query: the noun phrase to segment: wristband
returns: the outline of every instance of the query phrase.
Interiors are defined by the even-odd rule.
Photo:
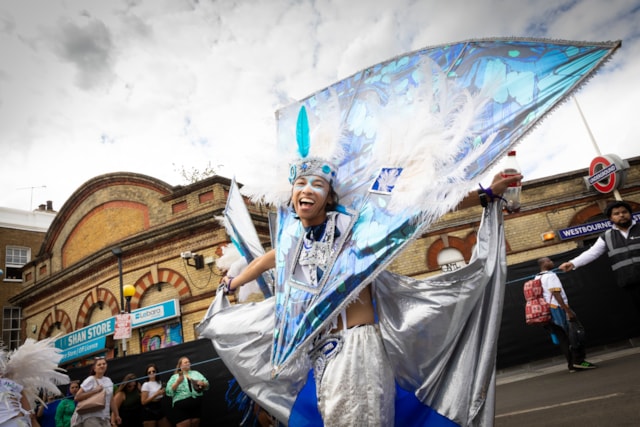
[[[488,205],[488,200],[486,192],[485,192],[482,190],[478,190],[478,194],[481,206],[485,209]]]
[[[481,183],[480,185],[479,183],[480,189],[478,190],[478,194],[480,199],[480,203],[483,208],[486,208],[490,202],[493,202],[496,197],[497,196],[494,196],[493,192],[490,187],[486,188],[482,187]]]
[[[232,288],[231,290],[231,285],[233,278],[234,277],[226,276],[229,277],[228,283],[224,284],[223,290],[224,288],[224,293],[227,295],[233,292]]]

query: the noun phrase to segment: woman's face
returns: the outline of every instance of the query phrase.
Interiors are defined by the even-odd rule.
[[[106,360],[102,358],[97,360],[96,361],[94,365],[94,371],[98,374],[103,374],[106,372],[107,368],[107,364]]]
[[[79,387],[80,387],[78,383],[71,383],[69,387],[69,391],[71,395],[75,395],[79,389]]]
[[[188,371],[190,368],[190,360],[187,358],[182,358],[180,362],[180,369],[183,371]]]
[[[155,380],[155,378],[157,371],[155,367],[149,367],[147,371],[147,375],[151,381]]]

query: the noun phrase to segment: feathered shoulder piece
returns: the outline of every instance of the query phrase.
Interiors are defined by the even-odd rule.
[[[24,344],[10,352],[1,349],[0,364],[0,370],[2,376],[10,379],[22,385],[24,394],[29,401],[40,401],[37,391],[42,390],[59,394],[58,385],[69,384],[69,377],[57,366],[62,357],[59,349],[54,346],[54,338],[49,338],[37,341],[27,338]]]

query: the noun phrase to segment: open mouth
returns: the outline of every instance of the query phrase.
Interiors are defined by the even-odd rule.
[[[314,205],[315,203],[313,200],[305,198],[299,200],[299,205],[302,207],[310,207]]]

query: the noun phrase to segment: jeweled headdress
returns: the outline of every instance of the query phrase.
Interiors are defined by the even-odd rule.
[[[289,181],[292,185],[297,178],[313,175],[321,177],[331,184],[333,184],[337,174],[337,168],[331,163],[319,158],[306,158],[308,159],[303,159],[295,163],[290,166]]]

